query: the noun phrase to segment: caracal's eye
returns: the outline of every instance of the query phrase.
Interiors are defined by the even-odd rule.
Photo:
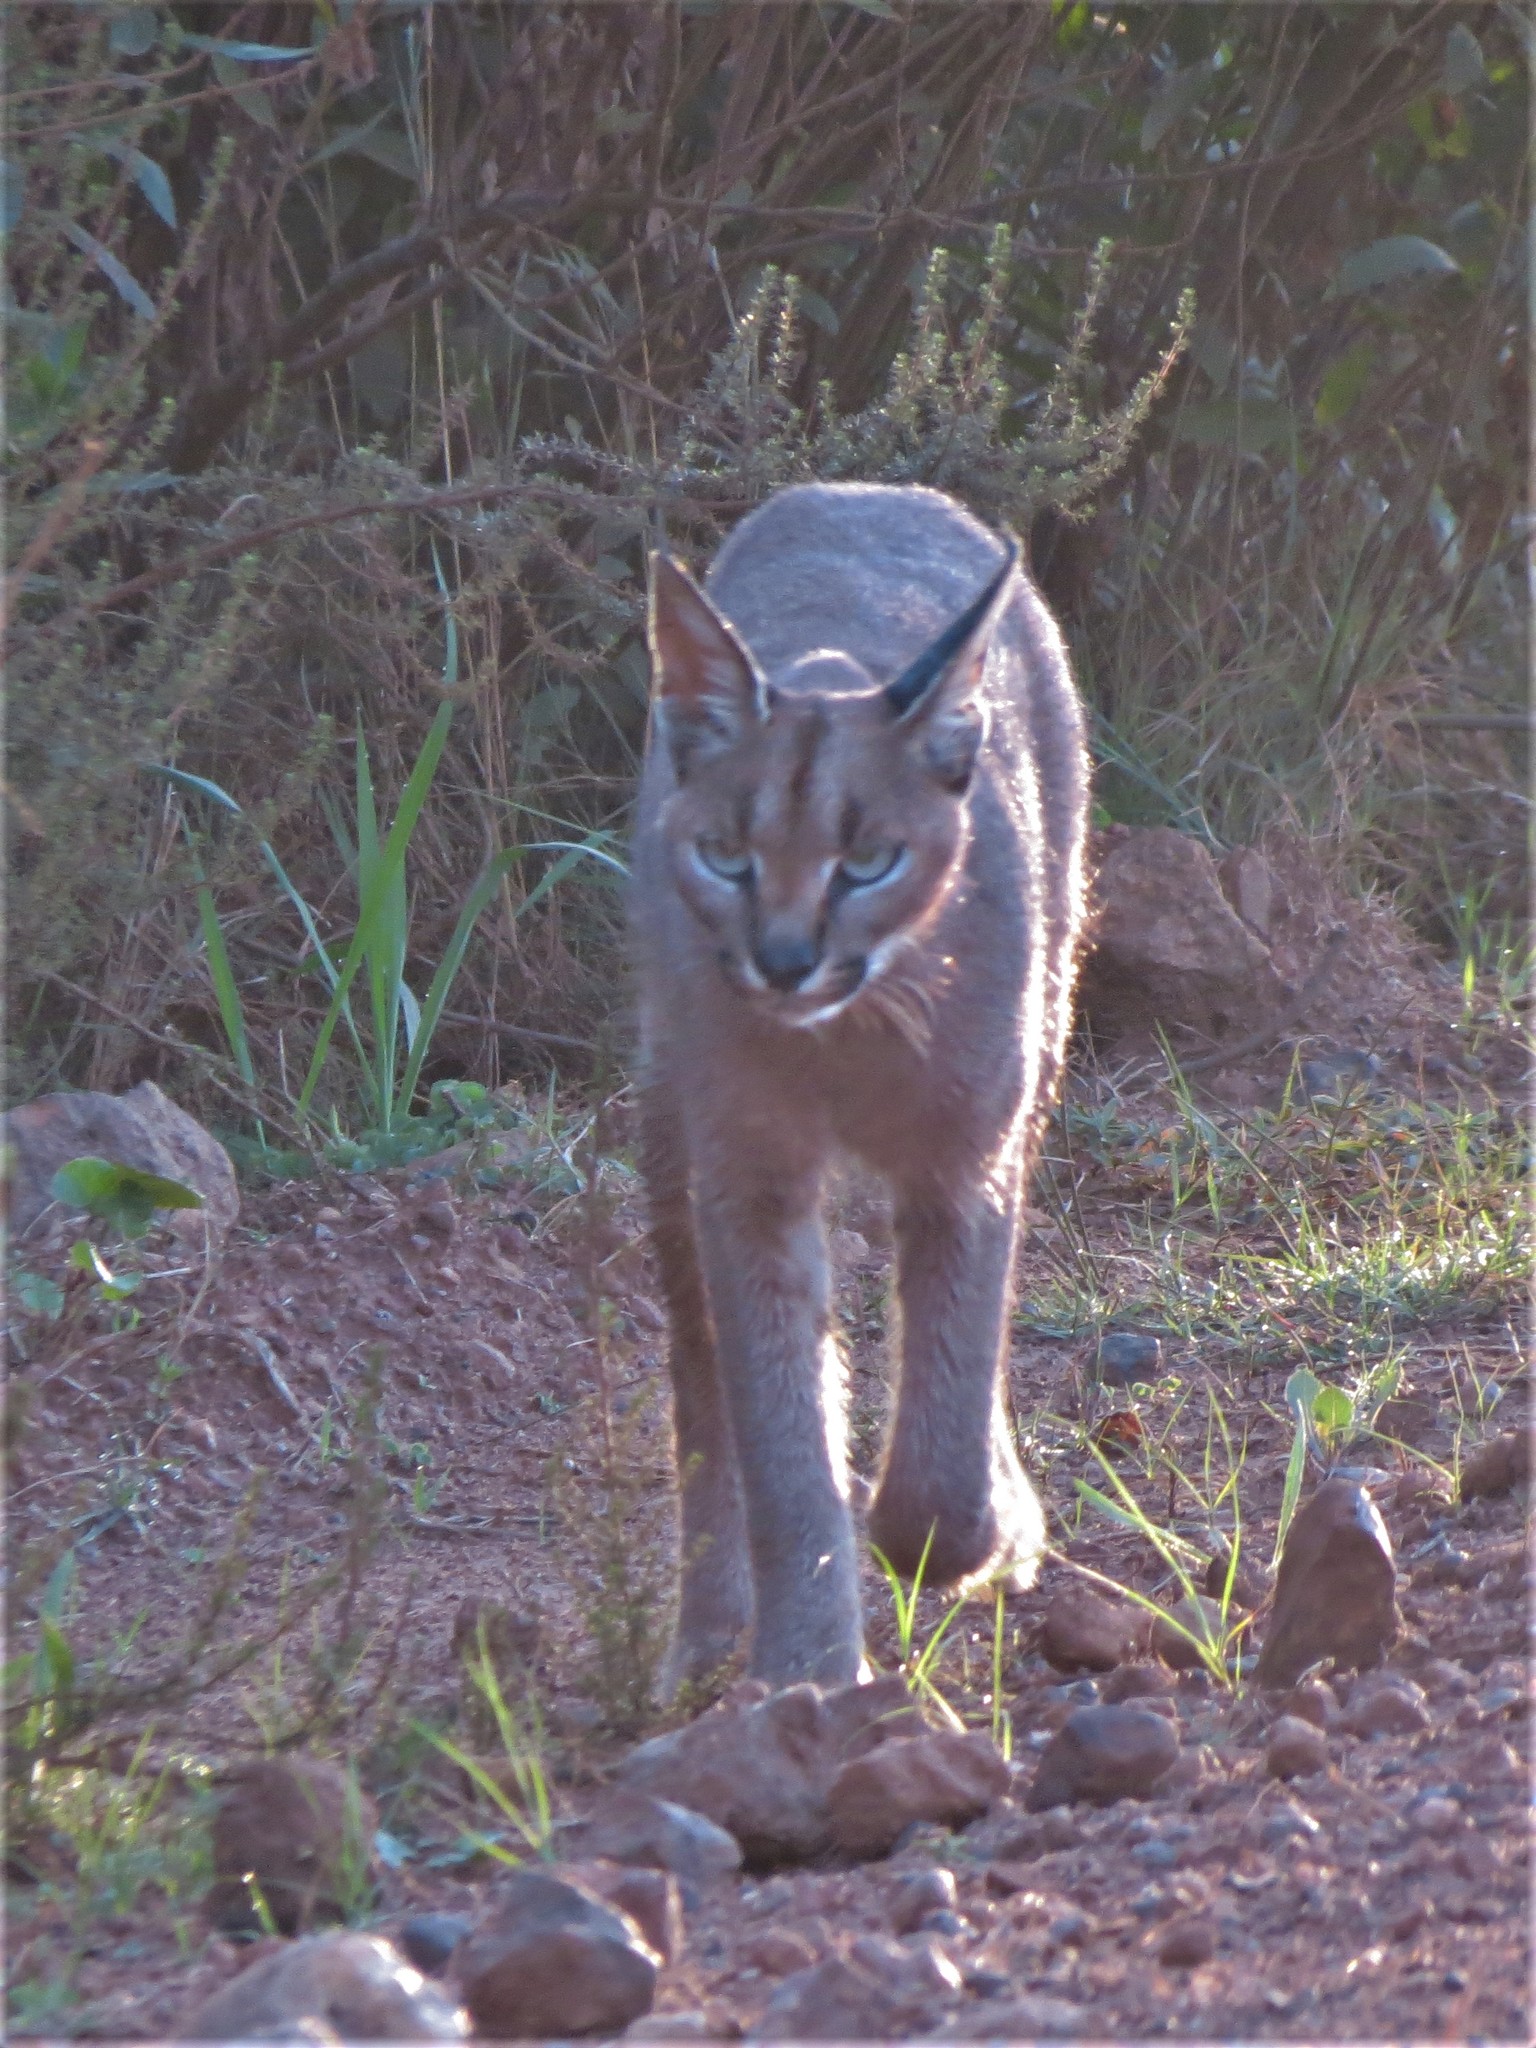
[[[717,839],[701,838],[695,844],[695,855],[701,866],[709,873],[720,879],[735,883],[742,883],[749,879],[753,871],[753,860],[749,851]]]
[[[854,887],[867,887],[884,880],[893,874],[904,859],[905,849],[901,845],[884,844],[845,855],[840,864],[840,872],[845,881]]]

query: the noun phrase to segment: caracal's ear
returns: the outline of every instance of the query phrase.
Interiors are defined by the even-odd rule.
[[[660,552],[650,556],[650,596],[648,629],[653,681],[653,705],[680,779],[701,753],[720,751],[736,743],[746,729],[766,714],[767,689],[753,658],[733,629],[679,564]]]
[[[986,728],[985,709],[975,702],[996,624],[1010,597],[1013,576],[1021,555],[1020,542],[1011,534],[1003,535],[1007,551],[1001,565],[965,610],[899,675],[885,687],[884,696],[893,716],[918,738],[925,762],[943,785],[958,794],[967,788]]]

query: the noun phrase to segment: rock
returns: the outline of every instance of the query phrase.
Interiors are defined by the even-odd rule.
[[[1124,1387],[1140,1382],[1150,1383],[1160,1377],[1163,1367],[1163,1346],[1156,1336],[1137,1332],[1113,1331],[1102,1334],[1097,1346],[1094,1364],[1096,1377],[1107,1384]]]
[[[558,1876],[583,1887],[634,1920],[648,1945],[667,1963],[673,1961],[683,1948],[684,1928],[679,1882],[672,1873],[639,1866],[629,1866],[598,1860],[560,1866]]]
[[[1460,1832],[1466,1823],[1463,1810],[1457,1800],[1441,1795],[1428,1795],[1417,1802],[1408,1815],[1409,1825],[1417,1832],[1433,1839],[1442,1839]]]
[[[917,1985],[904,1969],[892,1968],[889,1960],[869,1961],[851,1954],[836,1954],[786,1979],[776,1990],[759,2024],[748,2033],[748,2041],[836,2041],[893,2040],[929,2030],[938,2010],[932,1992]]]
[[[1302,1062],[1299,1073],[1302,1091],[1311,1099],[1347,1100],[1379,1092],[1377,1086],[1385,1072],[1382,1060],[1373,1053],[1351,1048],[1346,1048],[1335,1053]]]
[[[1085,1669],[1105,1672],[1132,1659],[1144,1630],[1140,1613],[1128,1603],[1115,1602],[1079,1587],[1062,1588],[1051,1598],[1041,1625],[1040,1649],[1043,1656],[1057,1671],[1070,1672]]]
[[[673,1871],[685,1884],[698,1885],[738,1869],[743,1861],[740,1845],[732,1835],[705,1816],[673,1802],[621,1787],[609,1791],[591,1813],[561,1835],[562,1846],[578,1857],[591,1857]]]
[[[749,1937],[737,1951],[736,1958],[741,1964],[775,1977],[784,1977],[813,1966],[817,1959],[816,1945],[804,1934],[791,1929],[771,1926]]]
[[[450,1913],[428,1913],[412,1917],[401,1926],[394,1939],[411,1964],[428,1975],[438,1975],[445,1969],[454,1951],[470,1930],[471,1923],[466,1916]]]
[[[249,1966],[194,2010],[176,2038],[191,2041],[313,2040],[317,2042],[383,2040],[409,2041],[466,2039],[468,2018],[387,1942],[377,1937],[349,1931],[315,1936],[281,1948]]]
[[[1011,1770],[997,1748],[985,1734],[941,1731],[890,1740],[842,1766],[827,1791],[827,1805],[833,1845],[847,1854],[866,1858],[885,1854],[913,1821],[932,1821],[956,1828],[977,1817],[1008,1791]]]
[[[454,1954],[454,1977],[480,2034],[499,2039],[535,2039],[620,2030],[651,2009],[661,1961],[631,1917],[573,1882],[544,1871],[521,1870],[500,1885],[490,1911]]]
[[[1319,1679],[1304,1679],[1281,1702],[1282,1715],[1296,1718],[1309,1723],[1319,1730],[1326,1730],[1337,1717],[1338,1703],[1331,1689]]]
[[[1422,1689],[1406,1677],[1395,1675],[1352,1687],[1340,1724],[1347,1733],[1360,1737],[1416,1734],[1429,1727],[1431,1720]]]
[[[898,1936],[916,1931],[929,1913],[954,1910],[958,1898],[954,1871],[939,1867],[909,1873],[897,1884],[891,1897],[890,1916],[892,1928]]]
[[[1083,2006],[1047,1993],[1025,1993],[1010,1999],[989,1999],[956,2014],[932,2038],[947,2041],[1015,2043],[1080,2036],[1088,2030],[1089,2015]]]
[[[1324,1482],[1296,1514],[1287,1535],[1255,1675],[1261,1688],[1292,1686],[1311,1665],[1329,1656],[1342,1668],[1360,1670],[1379,1662],[1401,1627],[1395,1596],[1396,1571],[1391,1542],[1381,1515],[1366,1490],[1356,1482],[1335,1477]]]
[[[703,2042],[734,2040],[740,2039],[740,2031],[725,2013],[713,2013],[705,2009],[690,2009],[672,2013],[647,2015],[633,2022],[622,2037],[625,2042],[666,2043]]]
[[[1312,1721],[1291,1715],[1282,1715],[1270,1728],[1265,1757],[1267,1775],[1284,1780],[1325,1770],[1328,1762],[1328,1747],[1323,1733]]]
[[[1178,1679],[1165,1663],[1134,1663],[1124,1665],[1108,1674],[1101,1687],[1101,1697],[1104,1704],[1117,1704],[1135,1698],[1168,1698],[1176,1692]]]
[[[1530,1483],[1530,1441],[1526,1431],[1507,1432],[1481,1445],[1466,1457],[1460,1470],[1460,1496],[1463,1502],[1483,1496],[1492,1496]]]
[[[1159,1618],[1152,1622],[1150,1646],[1160,1659],[1175,1670],[1195,1669],[1206,1663],[1198,1644],[1202,1641],[1220,1646],[1227,1631],[1219,1600],[1203,1593],[1182,1598],[1171,1611],[1167,1619]]]
[[[1267,946],[1227,902],[1212,856],[1197,840],[1167,827],[1115,826],[1095,837],[1100,859],[1094,885],[1096,913],[1082,984],[1083,1005],[1098,1031],[1111,1039],[1126,1032],[1161,1026],[1186,1026],[1212,1039],[1258,1027],[1276,1012],[1284,990]]]
[[[348,1771],[315,1759],[297,1756],[263,1758],[227,1775],[212,1820],[213,1881],[206,1904],[211,1920],[227,1930],[252,1932],[264,1929],[264,1914],[280,1933],[292,1934],[319,1921],[344,1918],[367,1894],[376,1809]]]
[[[1162,1715],[1124,1705],[1082,1708],[1071,1715],[1043,1751],[1026,1803],[1034,1811],[1079,1800],[1105,1804],[1119,1797],[1144,1798],[1177,1760],[1180,1746],[1177,1728]]]
[[[188,1245],[201,1246],[205,1232],[215,1248],[222,1243],[240,1210],[233,1165],[223,1147],[191,1116],[170,1101],[153,1082],[144,1081],[122,1095],[85,1091],[46,1095],[0,1116],[0,1155],[6,1159],[5,1211],[12,1241],[22,1238],[53,1205],[51,1182],[59,1168],[79,1156],[95,1156],[185,1183],[204,1197],[202,1209],[158,1212]]]
[[[1186,1969],[1196,1967],[1210,1959],[1217,1945],[1217,1931],[1214,1921],[1207,1915],[1190,1914],[1170,1922],[1162,1934],[1156,1949],[1158,1961],[1168,1968]]]
[[[639,1745],[625,1760],[618,1775],[626,1787],[680,1804],[706,1816],[735,1837],[749,1866],[758,1868],[810,1858],[831,1846],[827,1793],[841,1765],[887,1740],[905,1736],[921,1725],[903,1681],[894,1675],[866,1685],[852,1684],[828,1690],[807,1682],[768,1694],[758,1682],[744,1681],[693,1723]]]
[[[1218,877],[1225,897],[1244,922],[1262,939],[1269,940],[1277,903],[1278,892],[1274,874],[1262,856],[1252,847],[1235,847],[1223,858],[1218,867]]]

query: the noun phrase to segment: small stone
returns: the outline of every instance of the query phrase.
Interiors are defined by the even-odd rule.
[[[853,1939],[847,1952],[852,1960],[877,1973],[899,1983],[907,1993],[946,1994],[960,1990],[962,1981],[958,1968],[938,1941],[914,1937],[898,1943],[881,1934],[863,1934]]]
[[[968,1922],[957,1912],[948,1908],[933,1910],[923,1916],[915,1932],[946,1938],[960,1937],[969,1931]]]
[[[1301,1063],[1300,1075],[1302,1087],[1308,1096],[1341,1099],[1371,1092],[1386,1070],[1378,1055],[1356,1049],[1345,1049],[1334,1054]]]
[[[1010,1767],[986,1734],[939,1731],[885,1741],[869,1753],[845,1764],[834,1777],[826,1795],[832,1842],[845,1853],[862,1857],[884,1855],[913,1822],[937,1822],[953,1828],[970,1821],[1008,1791]]]
[[[377,1824],[377,1810],[349,1772],[310,1757],[261,1758],[228,1774],[212,1819],[213,1882],[206,1907],[215,1925],[236,1932],[265,1931],[265,1921],[289,1936],[320,1921],[343,1919],[367,1894],[372,1840]]]
[[[1170,1922],[1162,1934],[1157,1946],[1157,1959],[1164,1967],[1182,1969],[1197,1967],[1210,1959],[1217,1947],[1217,1931],[1214,1921],[1207,1915],[1190,1914]]]
[[[629,1866],[598,1860],[560,1866],[559,1876],[579,1885],[634,1920],[646,1942],[667,1964],[674,1960],[683,1948],[684,1928],[679,1882],[672,1873],[640,1866]]]
[[[1158,1618],[1152,1625],[1151,1646],[1161,1660],[1175,1670],[1192,1669],[1206,1664],[1201,1644],[1221,1647],[1226,1630],[1220,1601],[1208,1595],[1194,1595],[1180,1599],[1167,1619]]]
[[[1116,1603],[1090,1592],[1074,1587],[1062,1589],[1051,1599],[1042,1622],[1040,1649],[1047,1661],[1058,1671],[1071,1672],[1082,1669],[1108,1671],[1132,1658],[1143,1630],[1140,1614],[1127,1603]]]
[[[1160,1377],[1163,1369],[1163,1348],[1160,1339],[1150,1334],[1124,1331],[1109,1331],[1100,1336],[1094,1362],[1096,1376],[1107,1384],[1125,1387],[1140,1382],[1151,1383]]]
[[[827,1791],[843,1764],[921,1726],[904,1681],[894,1674],[869,1684],[826,1689],[805,1682],[770,1694],[756,1681],[743,1681],[713,1707],[684,1727],[642,1743],[624,1760],[619,1777],[629,1787],[701,1812],[736,1838],[749,1865],[756,1867],[806,1859],[825,1850],[832,1840]]]
[[[817,1960],[817,1946],[804,1934],[791,1929],[770,1926],[750,1936],[737,1951],[737,1957],[744,1966],[756,1969],[769,1976],[783,1977],[812,1966]]]
[[[657,2044],[722,2041],[740,2039],[740,2032],[727,2016],[702,2009],[690,2009],[672,2013],[646,2015],[631,2024],[622,2037],[624,2041]]]
[[[1431,1719],[1422,1691],[1411,1679],[1396,1674],[1375,1682],[1354,1686],[1340,1724],[1346,1732],[1357,1737],[1412,1735],[1430,1727]]]
[[[1420,1800],[1408,1814],[1409,1823],[1416,1831],[1433,1839],[1442,1839],[1460,1831],[1464,1824],[1465,1817],[1459,1803],[1451,1798],[1431,1795]]]
[[[468,2018],[384,1939],[349,1931],[324,1934],[285,1945],[248,1967],[194,2010],[176,2038],[189,2041],[280,2041],[461,2040],[468,2036]]]
[[[425,1203],[417,1212],[417,1224],[422,1231],[447,1239],[452,1237],[457,1225],[457,1216],[452,1204],[445,1199]]]
[[[1119,1797],[1145,1798],[1179,1756],[1178,1730],[1163,1716],[1132,1707],[1111,1706],[1080,1709],[1071,1715],[1044,1750],[1026,1803],[1035,1811],[1076,1800],[1105,1804]]]
[[[1530,1475],[1530,1439],[1524,1430],[1506,1432],[1478,1447],[1463,1460],[1460,1472],[1460,1498],[1464,1502],[1513,1490],[1517,1486],[1528,1484]]]
[[[1337,1716],[1338,1704],[1330,1688],[1321,1679],[1305,1679],[1295,1686],[1281,1703],[1284,1717],[1291,1717],[1310,1723],[1319,1730],[1326,1730]]]
[[[1449,1696],[1463,1699],[1475,1689],[1475,1680],[1460,1664],[1444,1658],[1433,1658],[1418,1667],[1418,1681],[1430,1697]]]
[[[1133,1699],[1169,1698],[1177,1691],[1178,1679],[1165,1663],[1128,1663],[1108,1673],[1100,1688],[1103,1704],[1117,1704]]]
[[[1321,1826],[1315,1817],[1293,1802],[1286,1802],[1263,1815],[1257,1829],[1258,1839],[1264,1848],[1274,1850],[1293,1840],[1312,1841],[1321,1835]]]
[[[753,2041],[848,2041],[901,2038],[929,2027],[933,2017],[932,2001],[909,1989],[888,1969],[871,1968],[850,1956],[834,1955],[808,1969],[797,1972],[779,1986],[757,2026],[746,2037]]]
[[[1008,2000],[996,1999],[960,2011],[935,2034],[935,2040],[1010,2043],[1078,2037],[1088,2030],[1089,2016],[1085,2006],[1047,1993],[1026,1992]]]
[[[1293,1715],[1283,1715],[1271,1726],[1265,1756],[1265,1768],[1269,1776],[1285,1780],[1326,1770],[1328,1762],[1328,1746],[1321,1729],[1309,1720]]]
[[[930,1913],[954,1909],[957,1899],[956,1879],[952,1870],[939,1866],[911,1873],[898,1883],[892,1895],[890,1911],[891,1926],[897,1935],[905,1935],[917,1929]]]
[[[1378,1509],[1365,1489],[1356,1482],[1336,1478],[1325,1481],[1297,1513],[1289,1529],[1276,1580],[1275,1595],[1254,1677],[1262,1688],[1292,1686],[1311,1665],[1329,1656],[1342,1668],[1360,1670],[1378,1662],[1401,1627],[1395,1596],[1396,1571],[1390,1539]]]
[[[733,1836],[705,1816],[670,1801],[619,1786],[607,1792],[597,1806],[570,1830],[562,1830],[562,1846],[578,1856],[670,1870],[688,1885],[700,1885],[741,1868],[742,1850]]]
[[[500,1887],[488,1915],[455,1952],[453,1973],[480,2034],[502,2039],[561,2037],[588,2032],[616,2032],[651,2009],[661,1961],[631,1917],[575,1883],[541,1871],[518,1871]]]
[[[471,1923],[467,1917],[450,1913],[429,1913],[415,1916],[402,1925],[396,1937],[398,1945],[412,1964],[431,1977],[443,1971],[457,1946],[469,1932]]]

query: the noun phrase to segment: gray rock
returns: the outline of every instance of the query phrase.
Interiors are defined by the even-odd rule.
[[[1300,1068],[1300,1079],[1303,1092],[1311,1099],[1346,1100],[1380,1092],[1377,1086],[1386,1071],[1378,1055],[1354,1049],[1345,1050],[1303,1062]]]
[[[189,1245],[221,1244],[240,1209],[233,1167],[223,1147],[192,1117],[169,1100],[153,1082],[144,1081],[122,1095],[88,1091],[51,1094],[23,1105],[0,1116],[0,1149],[7,1159],[5,1201],[8,1229],[13,1239],[23,1238],[54,1204],[50,1184],[58,1169],[79,1156],[94,1156],[185,1183],[203,1196],[203,1209],[160,1212],[171,1228]]]
[[[1079,1800],[1105,1804],[1119,1797],[1146,1798],[1179,1757],[1179,1735],[1171,1720],[1151,1711],[1123,1706],[1082,1708],[1071,1715],[1044,1750],[1026,1801],[1033,1812]]]
[[[1113,1601],[1076,1585],[1054,1593],[1042,1621],[1040,1647],[1045,1659],[1058,1671],[1069,1672],[1085,1669],[1105,1672],[1133,1658],[1146,1632],[1140,1612],[1128,1603]]]
[[[620,2030],[651,2010],[661,1961],[628,1913],[595,1897],[589,1889],[544,1871],[519,1871],[499,1887],[489,1912],[454,1953],[453,1974],[479,2034],[497,2039],[541,2039]]]
[[[413,1966],[430,1976],[440,1974],[446,1967],[454,1951],[470,1930],[471,1923],[466,1916],[449,1913],[429,1913],[415,1916],[402,1925],[395,1937],[397,1944]]]
[[[1150,1334],[1125,1331],[1109,1331],[1100,1336],[1095,1355],[1095,1373],[1106,1384],[1125,1387],[1140,1382],[1151,1382],[1160,1377],[1163,1367],[1163,1347],[1160,1339]]]
[[[954,1829],[974,1819],[1008,1791],[1011,1769],[994,1744],[985,1734],[935,1731],[887,1741],[841,1767],[829,1786],[826,1801],[833,1844],[844,1853],[865,1858],[885,1854],[913,1822],[937,1822]]]
[[[1094,885],[1097,915],[1082,984],[1083,1005],[1098,1030],[1109,1036],[1160,1026],[1186,1026],[1214,1039],[1257,1027],[1275,1013],[1285,988],[1265,943],[1226,900],[1212,855],[1198,841],[1171,828],[1116,826],[1097,836],[1100,858]]]
[[[1329,1657],[1342,1668],[1360,1670],[1378,1663],[1401,1627],[1395,1599],[1396,1569],[1390,1537],[1378,1509],[1362,1485],[1333,1477],[1323,1483],[1297,1513],[1288,1532],[1255,1675],[1261,1688],[1292,1686],[1312,1664]]]
[[[1344,1731],[1358,1737],[1410,1735],[1422,1732],[1431,1725],[1431,1717],[1422,1689],[1405,1675],[1393,1674],[1358,1683],[1352,1687],[1341,1721]]]
[[[939,1866],[913,1872],[902,1878],[891,1895],[890,1916],[892,1928],[897,1935],[906,1935],[921,1926],[930,1914],[954,1909],[958,1895],[954,1872]]]
[[[225,1776],[212,1820],[213,1881],[206,1907],[215,1924],[234,1931],[261,1932],[267,1915],[279,1933],[292,1934],[317,1922],[342,1919],[367,1897],[377,1812],[349,1772],[311,1757],[259,1758]]]
[[[466,2039],[468,2018],[384,1939],[353,1932],[333,1932],[289,1944],[248,1967],[190,2013],[177,2038],[190,2041],[405,2041]]]
[[[849,1760],[921,1726],[903,1680],[893,1676],[865,1685],[854,1684],[827,1690],[808,1682],[771,1693],[758,1682],[744,1681],[693,1723],[640,1745],[625,1759],[619,1774],[625,1786],[700,1812],[736,1838],[750,1867],[808,1859],[830,1847],[832,1837],[826,1797],[836,1773]]]
[[[1328,1763],[1328,1745],[1322,1730],[1310,1720],[1293,1715],[1282,1715],[1270,1728],[1265,1756],[1265,1767],[1268,1775],[1284,1780],[1325,1770]]]
[[[702,1814],[674,1802],[620,1786],[609,1791],[587,1816],[570,1828],[561,1830],[561,1852],[671,1871],[687,1884],[698,1885],[740,1869],[742,1850],[734,1836]]]

